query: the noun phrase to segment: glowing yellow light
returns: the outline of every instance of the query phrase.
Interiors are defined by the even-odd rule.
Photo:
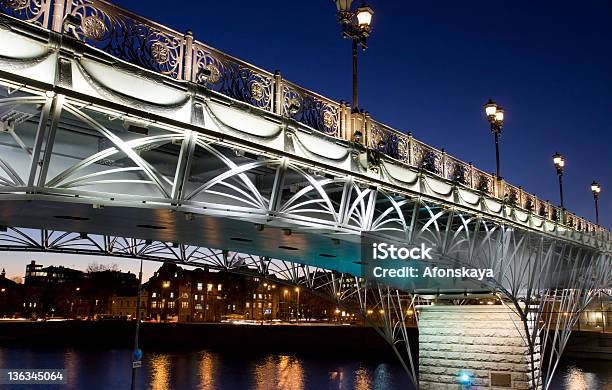
[[[360,7],[357,9],[356,16],[358,20],[358,23],[359,27],[364,28],[368,28],[371,24],[372,18],[374,13],[372,9],[370,7],[364,6],[366,7]]]

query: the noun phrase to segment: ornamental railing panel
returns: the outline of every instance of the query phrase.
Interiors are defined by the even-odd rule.
[[[182,79],[182,71],[184,59],[184,36],[180,33],[127,11],[101,0],[73,0],[68,2],[65,11],[65,15],[72,15],[77,24],[69,28],[69,32],[76,38],[115,57],[125,61],[176,79]]]
[[[273,111],[274,93],[275,89],[274,82],[274,75],[240,60],[219,51],[196,40],[193,44],[193,59],[191,80],[212,90],[268,111]]]
[[[3,13],[35,25],[45,28],[49,28],[50,12],[50,7],[52,0],[0,0],[0,11]]]
[[[376,150],[394,159],[410,165],[409,155],[410,157],[410,136],[374,120],[372,120],[371,128],[367,137],[368,147]]]
[[[301,87],[293,83],[283,80],[282,85],[282,115],[295,119],[297,121],[333,137],[340,137],[340,121],[341,107],[340,103],[324,97]]]

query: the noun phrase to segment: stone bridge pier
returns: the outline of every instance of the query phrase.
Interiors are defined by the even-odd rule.
[[[530,353],[525,338],[525,332],[523,323],[518,315],[503,305],[435,305],[419,307],[419,389],[535,389],[531,382],[533,373]],[[540,357],[539,345],[537,345],[533,356],[537,368]]]

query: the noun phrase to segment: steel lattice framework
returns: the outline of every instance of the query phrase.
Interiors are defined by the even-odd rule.
[[[382,239],[398,240],[406,244],[425,243],[436,248],[439,265],[494,269],[496,277],[479,283],[472,290],[496,295],[519,315],[531,356],[532,388],[547,387],[577,317],[597,291],[612,286],[611,233],[569,214],[560,217],[554,208],[536,209],[537,198],[507,188],[505,182],[475,185],[474,170],[451,173],[445,159],[428,158],[427,150],[410,147],[407,159],[400,158],[399,145],[384,150],[340,136],[349,131],[340,110],[330,110],[321,99],[289,83],[282,84],[283,98],[271,96],[273,78],[197,43],[189,51],[182,46],[190,40],[176,39],[176,33],[164,28],[136,42],[150,49],[144,56],[117,44],[118,32],[139,31],[132,23],[146,23],[129,13],[130,23],[105,2],[73,2],[71,12],[83,21],[70,35],[51,32],[2,16],[0,30],[0,170],[0,224],[7,230],[0,233],[0,249],[8,251],[43,251],[125,257],[172,262],[256,275],[302,286],[368,318],[369,312],[378,313],[375,324],[392,346],[417,387],[418,375],[408,336],[407,317],[424,294],[467,293],[466,289],[443,291],[428,289],[406,291],[363,280],[360,265],[360,233],[371,232]],[[182,82],[182,75],[199,78],[201,68],[208,69],[206,83]],[[383,125],[365,123],[361,129],[372,139]],[[179,62],[184,50],[197,53],[193,61]],[[34,20],[39,24],[48,21],[48,6]]]

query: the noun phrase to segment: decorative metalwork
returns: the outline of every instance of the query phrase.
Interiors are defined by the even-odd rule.
[[[370,148],[374,149],[383,154],[396,160],[405,161],[407,157],[405,154],[408,146],[407,136],[401,133],[395,131],[373,121],[370,137],[369,135]]]
[[[518,189],[514,187],[509,185],[505,185],[505,199],[507,204],[514,206],[520,206],[519,203],[519,191]]]
[[[81,24],[72,30],[72,34],[77,38],[120,59],[177,79],[182,77],[183,54],[184,40],[183,35],[133,14],[100,0],[87,1],[83,0],[72,0],[67,12],[81,20]]]
[[[170,57],[170,51],[165,43],[161,42],[154,42],[150,48],[151,55],[158,64],[162,64],[168,61]]]
[[[51,0],[0,0],[0,12],[36,25],[44,28],[48,27],[48,23],[50,18],[50,6]]]
[[[194,80],[211,89],[236,99],[270,111],[272,110],[273,76],[248,64],[219,52],[199,42],[194,42],[193,62]]]
[[[102,19],[95,15],[89,15],[91,16],[84,17],[81,22],[81,28],[83,33],[86,37],[97,41],[101,41],[104,37],[108,31]]]
[[[432,150],[425,150],[421,163],[421,167],[426,170],[437,175],[441,175],[442,171],[441,166],[442,165],[441,158],[439,154]]]
[[[262,100],[264,98],[265,94],[265,93],[264,89],[260,83],[256,81],[251,82],[250,90],[252,99],[258,102]]]
[[[30,0],[4,0],[4,2],[5,6],[14,10],[19,10],[27,8],[29,6]]]
[[[340,119],[339,116],[340,106],[336,103],[317,96],[299,87],[285,82],[283,85],[283,114],[324,133],[334,136],[338,136]]]
[[[487,193],[491,193],[493,190],[493,179],[488,175],[481,172],[477,174],[476,179],[476,189],[483,192]]]
[[[323,114],[323,124],[325,127],[326,128],[332,128],[334,124],[335,119],[333,114],[329,111],[325,111]]]

